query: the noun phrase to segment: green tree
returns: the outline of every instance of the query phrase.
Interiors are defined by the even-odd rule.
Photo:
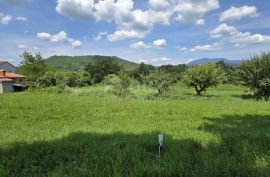
[[[255,97],[258,99],[264,98],[265,100],[269,100],[270,94],[270,52],[266,53],[262,53],[261,55],[256,55],[250,58],[250,60],[245,61],[241,62],[238,72],[239,77],[241,81],[241,84],[247,87],[253,92]]]
[[[170,74],[167,73],[159,69],[152,71],[149,75],[144,78],[147,84],[152,87],[156,89],[157,89],[158,93],[161,94],[165,92],[168,88],[171,83],[172,85],[172,81],[173,82],[171,77]]]
[[[131,79],[129,75],[126,73],[122,71],[120,71],[118,75],[118,76],[114,74],[109,75],[105,77],[105,83],[108,85],[113,85],[113,86],[116,91],[116,95],[123,96],[127,94],[128,93],[128,89],[131,83]]]
[[[121,68],[121,67],[118,62],[111,59],[106,59],[101,61],[96,64],[91,64],[91,63],[85,66],[85,71],[89,73],[92,79],[92,82],[95,83],[100,83],[104,78],[106,76],[110,74],[118,74],[120,72]]]
[[[191,67],[186,70],[184,77],[184,82],[185,82],[187,86],[195,88],[197,95],[201,95],[210,87],[216,86],[226,80],[226,76],[224,71],[220,67],[215,64],[211,63],[209,63],[205,65],[195,66]]]
[[[132,77],[139,81],[140,84],[143,84],[143,78],[148,75],[149,75],[151,71],[155,70],[155,67],[151,65],[146,64],[142,62],[143,63],[140,63],[139,67],[134,70],[131,74]]]
[[[29,52],[24,52],[21,57],[22,57],[23,61],[19,64],[21,64],[18,69],[18,72],[27,76],[27,80],[30,82],[34,82],[40,77],[44,75],[45,75],[46,72],[53,71],[53,69],[46,64],[45,61],[45,60],[40,53],[33,54]]]
[[[68,72],[70,73],[65,73],[64,77],[63,78],[62,84],[64,84],[68,86],[69,87],[81,87],[89,85],[91,85],[91,76],[86,72],[78,73],[74,72],[72,73]]]

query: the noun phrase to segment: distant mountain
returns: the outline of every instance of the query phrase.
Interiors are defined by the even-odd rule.
[[[210,62],[215,63],[220,61],[224,61],[225,64],[232,65],[239,65],[241,61],[242,60],[231,60],[224,58],[200,58],[202,59],[193,60],[185,64],[188,66],[199,65],[206,64]]]
[[[139,65],[136,63],[131,62],[114,56],[106,56],[92,55],[88,55],[86,56],[53,56],[46,59],[46,63],[51,66],[57,70],[62,71],[80,71],[84,69],[84,66],[90,63],[94,64],[100,61],[107,59],[115,60],[119,62],[119,64],[123,66],[126,70],[132,70],[138,67]]]

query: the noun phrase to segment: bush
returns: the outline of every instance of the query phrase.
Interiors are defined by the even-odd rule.
[[[163,71],[158,69],[159,70],[155,70],[149,74],[149,75],[144,78],[145,82],[150,86],[156,89],[157,89],[158,93],[161,94],[165,92],[168,88],[171,83],[172,85],[172,79],[169,74]]]
[[[85,71],[89,73],[91,77],[93,83],[100,83],[105,77],[106,76],[110,74],[118,74],[120,72],[121,68],[118,62],[113,60],[114,59],[105,59],[107,60],[103,60],[96,64],[89,64],[85,67]]]
[[[225,72],[223,71],[221,67],[217,66],[218,65],[211,63],[209,63],[205,65],[195,66],[191,67],[186,70],[184,77],[184,83],[186,83],[186,85],[190,87],[194,87],[196,91],[197,95],[201,95],[210,87],[216,86],[226,80]]]
[[[125,72],[121,72],[117,75],[119,76],[112,74],[114,75],[109,75],[105,77],[105,81],[104,79],[105,84],[110,85],[112,85],[113,86],[115,90],[115,94],[119,96],[123,96],[127,94],[128,92],[128,87],[129,87],[131,83],[131,79]]]
[[[85,72],[81,73],[66,73],[64,76],[63,82],[69,87],[81,87],[89,85],[91,85],[91,78],[89,74]]]
[[[260,55],[253,56],[250,60],[245,61],[241,62],[238,72],[239,77],[241,80],[241,84],[249,88],[253,93],[256,98],[256,99],[260,99],[264,98],[265,100],[269,100],[270,94],[270,52],[268,53],[263,53]]]

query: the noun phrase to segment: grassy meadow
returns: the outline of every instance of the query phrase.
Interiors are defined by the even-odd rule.
[[[208,90],[205,96],[201,97],[195,96],[195,91],[177,83],[166,93],[159,97],[156,96],[156,91],[146,87],[131,87],[130,96],[123,98],[119,98],[110,93],[110,88],[99,85],[89,87],[70,89],[68,93],[56,94],[53,89],[40,91],[29,91],[21,93],[0,94],[0,176],[40,176],[98,176],[102,177],[113,176],[124,176],[197,177],[233,176],[244,177],[270,177],[270,103],[262,101],[256,101],[243,94],[245,89],[240,87],[229,85],[224,85]],[[160,132],[164,134],[165,147],[161,156],[158,155],[157,136]]]

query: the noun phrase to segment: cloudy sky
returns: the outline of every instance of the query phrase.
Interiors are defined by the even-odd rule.
[[[92,54],[118,56],[132,61],[150,63],[156,65],[185,63],[192,59],[222,57],[230,59],[242,59],[263,51],[270,51],[270,0],[264,0],[141,0],[0,0],[0,58],[10,61],[15,64],[20,62],[20,55],[24,51],[41,52],[45,57],[55,55],[83,55]]]

